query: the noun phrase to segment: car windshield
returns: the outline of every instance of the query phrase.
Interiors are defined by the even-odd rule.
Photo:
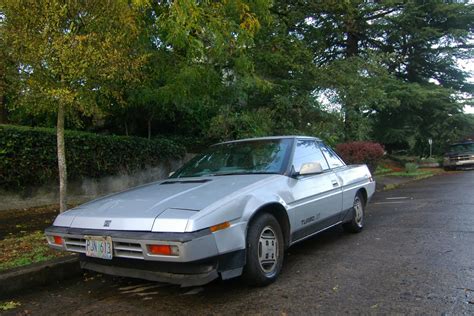
[[[270,139],[268,140],[260,140],[236,142],[220,144],[212,146],[205,152],[196,156],[187,163],[174,174],[171,178],[210,176],[216,176],[242,174],[263,174],[282,173],[284,168],[284,164],[290,151],[291,139]]]
[[[457,153],[474,152],[474,143],[467,143],[463,144],[459,144],[451,145],[449,149],[449,152]]]

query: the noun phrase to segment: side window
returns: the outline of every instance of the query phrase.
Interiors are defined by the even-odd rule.
[[[317,143],[313,140],[298,140],[296,146],[293,161],[294,170],[298,173],[303,163],[318,162],[321,164],[323,170],[330,169],[321,151],[318,147]]]
[[[345,165],[343,162],[332,149],[329,148],[322,144],[321,143],[320,147],[331,168],[337,168]]]

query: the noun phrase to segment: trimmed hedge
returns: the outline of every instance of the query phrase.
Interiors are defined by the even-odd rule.
[[[71,131],[65,131],[66,157],[68,171],[68,179],[72,180],[87,177],[92,179],[124,172],[129,173],[143,169],[148,166],[155,166],[161,161],[168,158],[181,158],[185,153],[184,147],[166,139],[159,139],[149,140],[137,137],[113,136],[106,136],[83,132]],[[58,180],[56,140],[56,129],[26,127],[7,125],[0,125],[0,188],[5,189],[17,189],[51,183]]]
[[[335,147],[337,153],[341,156],[346,163],[351,164],[366,164],[370,170],[372,174],[375,173],[378,163],[384,154],[384,150],[382,146],[378,143],[370,142],[356,141],[352,142],[339,144]]]

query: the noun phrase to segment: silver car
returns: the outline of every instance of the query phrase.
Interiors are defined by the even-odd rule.
[[[53,248],[79,253],[82,268],[107,274],[173,283],[185,286],[201,285],[218,278],[227,279],[242,276],[253,285],[265,285],[274,281],[281,271],[286,248],[331,227],[341,224],[349,232],[360,232],[364,225],[364,208],[375,191],[375,183],[366,165],[346,165],[334,151],[315,137],[281,136],[239,140],[213,145],[205,152],[195,157],[167,179],[148,184],[86,203],[59,215],[52,226],[45,231],[49,245]]]

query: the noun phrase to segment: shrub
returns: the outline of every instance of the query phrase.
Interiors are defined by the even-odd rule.
[[[351,164],[367,164],[371,172],[374,173],[377,167],[378,162],[382,158],[384,154],[384,150],[382,146],[378,143],[357,141],[358,142],[352,142],[339,144],[336,146],[336,150],[341,157],[346,163]]]
[[[164,159],[182,157],[185,152],[184,147],[166,139],[156,139],[152,141],[140,137],[105,136],[89,133],[73,131],[65,131],[66,157],[68,171],[68,179],[76,179],[85,177],[96,178],[116,174],[122,172],[130,173],[144,168],[148,166],[154,166]],[[56,142],[56,133],[54,129],[25,127],[5,125],[0,125],[0,187],[6,189],[16,189],[50,183],[58,180]]]
[[[417,171],[418,167],[419,166],[415,163],[406,163],[405,166],[405,171],[408,173],[415,173]]]

